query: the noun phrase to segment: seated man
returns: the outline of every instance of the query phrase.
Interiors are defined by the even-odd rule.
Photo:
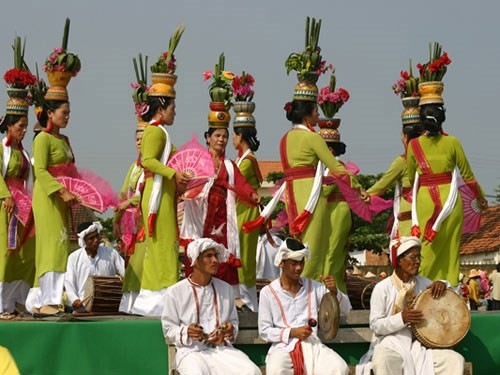
[[[89,276],[113,276],[117,275],[124,276],[124,261],[115,249],[103,246],[100,246],[101,238],[100,232],[103,228],[100,222],[86,222],[79,225],[77,229],[78,241],[80,248],[69,255],[67,263],[67,268],[64,285],[68,299],[74,311],[83,312],[85,308],[83,301],[85,292],[84,287]]]
[[[403,374],[407,375],[430,374],[463,374],[464,368],[464,358],[453,350],[443,349],[427,349],[423,346],[413,337],[410,325],[419,323],[424,318],[422,312],[410,308],[413,299],[426,289],[431,288],[433,298],[440,298],[450,284],[440,281],[433,282],[425,277],[417,276],[421,259],[421,240],[416,237],[402,237],[391,242],[391,260],[395,268],[393,274],[377,284],[372,292],[370,306],[370,327],[374,333],[369,351],[361,359],[356,374],[370,374],[371,367],[374,374]]]
[[[352,308],[347,296],[341,292],[337,290],[333,276],[327,276],[322,279],[324,285],[315,281],[301,277],[304,266],[305,259],[309,257],[309,249],[299,241],[288,237],[280,246],[275,259],[275,265],[281,268],[281,276],[262,289],[260,294],[259,315],[259,334],[266,341],[272,343],[266,358],[266,374],[270,375],[279,374],[319,374],[323,375],[334,374],[348,374],[349,370],[345,361],[331,349],[321,343],[317,335],[317,329],[307,325],[310,319],[317,319],[320,302],[324,295],[329,292],[336,296],[339,302],[341,313],[345,314]]]
[[[261,374],[259,368],[242,352],[232,347],[231,342],[233,342],[238,332],[238,320],[232,286],[223,281],[213,277],[217,272],[219,263],[225,261],[229,253],[223,246],[210,239],[202,238],[190,243],[187,248],[187,255],[190,260],[193,271],[189,277],[180,281],[167,289],[162,321],[162,326],[165,337],[176,346],[175,367],[180,374],[219,375],[232,374],[245,375]]]

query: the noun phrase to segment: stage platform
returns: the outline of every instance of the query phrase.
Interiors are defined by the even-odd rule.
[[[0,345],[7,347],[15,358],[22,375],[128,375],[157,374],[166,375],[168,371],[167,350],[159,320],[126,316],[113,316],[87,317],[76,320],[69,315],[61,318],[31,319],[0,321]],[[470,332],[456,348],[473,366],[474,375],[500,374],[500,312],[473,312]],[[330,344],[349,364],[355,364],[368,348],[368,344]],[[259,366],[264,363],[268,345],[245,345],[240,346]]]

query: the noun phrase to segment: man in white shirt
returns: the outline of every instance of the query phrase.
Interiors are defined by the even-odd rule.
[[[321,300],[326,293],[331,293],[337,297],[342,315],[352,309],[348,297],[337,289],[332,275],[321,278],[324,284],[305,278],[301,277],[305,261],[310,256],[308,247],[297,240],[288,237],[280,246],[275,259],[275,265],[281,268],[281,276],[262,289],[260,294],[259,315],[259,334],[266,341],[272,343],[266,358],[266,374],[271,375],[280,374],[296,374],[347,375],[349,371],[347,364],[340,356],[321,342],[317,335],[317,328],[309,326],[308,321],[313,318],[317,321],[319,307]]]
[[[74,311],[85,312],[85,306],[83,301],[85,292],[84,287],[89,276],[113,276],[118,275],[123,277],[125,272],[123,259],[115,249],[100,245],[101,239],[100,233],[103,228],[100,222],[87,222],[79,225],[77,231],[78,237],[79,249],[70,254],[68,258],[64,284],[67,297]]]
[[[379,282],[372,292],[370,304],[370,327],[374,333],[369,351],[361,359],[356,369],[356,374],[370,374],[371,368],[374,374],[393,375],[391,374],[417,375],[421,374],[452,375],[463,374],[464,368],[464,359],[460,354],[448,349],[427,349],[423,346],[413,337],[410,325],[420,323],[424,317],[422,311],[412,309],[411,304],[416,296],[428,288],[432,290],[432,298],[440,298],[449,285],[449,282],[437,281],[433,282],[425,277],[417,276],[421,259],[421,240],[417,237],[402,237],[391,241],[390,247],[391,251],[390,256],[395,270],[392,275]]]
[[[180,374],[215,375],[225,375],[229,374],[248,375],[261,374],[259,368],[242,352],[232,347],[232,343],[237,335],[238,331],[238,320],[232,286],[221,280],[213,277],[217,272],[219,263],[226,261],[229,251],[211,239],[201,238],[195,240],[188,245],[187,252],[193,271],[189,277],[178,282],[167,289],[162,320],[162,327],[165,338],[176,346],[175,367]]]

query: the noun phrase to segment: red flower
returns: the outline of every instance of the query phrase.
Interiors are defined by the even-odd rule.
[[[350,96],[347,90],[343,89],[344,88],[340,88],[338,89],[340,97],[343,103],[347,102],[349,100]]]
[[[284,109],[287,113],[291,111],[293,108],[293,106],[291,102],[287,102],[284,107]]]
[[[246,74],[245,77],[246,82],[251,86],[253,86],[255,82],[255,81],[254,77],[250,74]]]
[[[400,72],[401,78],[404,78],[402,79],[406,80],[410,79],[410,76],[408,72],[406,71],[402,71]]]
[[[242,84],[242,80],[239,76],[235,76],[233,79],[231,84],[232,84],[233,89],[238,89]]]
[[[451,60],[446,52],[444,52],[442,56],[441,56],[439,60],[443,65],[447,65],[451,64]]]
[[[29,85],[33,85],[36,81],[36,77],[29,72],[25,70],[15,68],[7,71],[4,76],[4,79],[6,83],[14,86],[18,86],[23,88]]]
[[[417,64],[416,66],[419,71],[420,74],[423,75],[424,75],[426,70],[426,66],[421,64]]]

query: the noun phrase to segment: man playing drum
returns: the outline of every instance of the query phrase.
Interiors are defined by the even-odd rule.
[[[231,344],[238,334],[238,320],[232,286],[221,280],[213,277],[217,272],[219,263],[226,261],[230,252],[223,246],[208,238],[202,238],[192,241],[187,248],[187,253],[193,270],[192,275],[167,288],[163,314],[161,319],[164,336],[176,346],[175,366],[180,374],[221,375],[231,374],[246,375],[261,374],[259,368],[242,352],[236,349]]]
[[[323,284],[301,276],[306,258],[310,255],[308,246],[293,238],[287,238],[280,246],[275,259],[275,265],[281,268],[281,276],[262,289],[260,294],[259,315],[259,334],[266,341],[272,343],[266,358],[266,374],[270,375],[281,374],[348,374],[349,370],[345,361],[335,352],[321,343],[313,319],[317,321],[320,302],[325,294],[330,293],[339,301],[340,311],[343,315],[351,309],[351,305],[347,296],[338,290],[332,276],[322,277]]]
[[[425,318],[423,312],[410,307],[418,295],[427,289],[431,290],[432,298],[439,300],[449,286],[449,282],[433,281],[421,276],[417,276],[421,259],[421,240],[417,237],[401,237],[392,241],[390,245],[390,257],[395,270],[392,275],[379,282],[375,287],[371,296],[370,327],[374,333],[369,351],[361,358],[360,363],[356,370],[356,374],[369,374],[372,368],[375,375],[380,374],[389,375],[446,374],[455,375],[464,373],[464,359],[460,354],[448,349],[427,349],[413,337],[410,325],[418,324]]]
[[[85,284],[90,276],[113,276],[117,275],[124,276],[124,261],[115,249],[100,245],[101,239],[101,232],[103,228],[100,222],[86,222],[79,225],[77,229],[78,241],[80,248],[69,255],[67,263],[67,267],[64,284],[67,297],[74,311],[82,312],[85,311],[84,301],[85,295]]]

